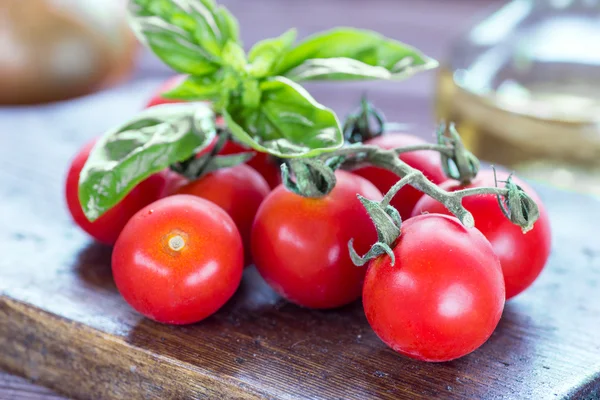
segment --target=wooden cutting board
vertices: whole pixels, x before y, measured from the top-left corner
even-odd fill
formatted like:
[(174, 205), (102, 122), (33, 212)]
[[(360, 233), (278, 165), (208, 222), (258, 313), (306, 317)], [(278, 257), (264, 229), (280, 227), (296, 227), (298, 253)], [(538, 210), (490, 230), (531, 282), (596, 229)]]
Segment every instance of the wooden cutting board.
[[(332, 312), (310, 311), (286, 303), (271, 291), (252, 269), (248, 270), (238, 293), (218, 314), (199, 324), (186, 327), (166, 327), (141, 318), (122, 301), (110, 277), (110, 249), (93, 243), (71, 223), (63, 203), (63, 177), (70, 158), (83, 142), (129, 117), (138, 109), (158, 81), (138, 78), (133, 84), (71, 102), (30, 108), (0, 109), (0, 367), (77, 399), (307, 398), (316, 399), (422, 399), (443, 398), (476, 399), (587, 399), (600, 398), (600, 201), (537, 186), (550, 212), (554, 235), (553, 252), (545, 272), (530, 290), (508, 303), (497, 331), (481, 349), (463, 359), (443, 364), (423, 364), (397, 355), (380, 342), (367, 325), (359, 303)], [(278, 34), (295, 24), (303, 34), (340, 25), (371, 28), (415, 45), (433, 56), (442, 59), (451, 39), (473, 13), (503, 1), (421, 0), (320, 1), (286, 2), (276, 0), (224, 1), (240, 19), (246, 44)], [(413, 132), (430, 132), (432, 74), (423, 74), (405, 83), (311, 85), (310, 89), (320, 101), (344, 115), (366, 89), (391, 119), (412, 123)], [(140, 75), (147, 77), (157, 70), (145, 63)]]
[[(203, 322), (185, 328), (160, 325), (137, 315), (120, 297), (110, 275), (110, 248), (93, 243), (71, 223), (63, 202), (63, 176), (71, 156), (87, 138), (130, 116), (156, 82), (139, 80), (128, 86), (73, 102), (44, 107), (0, 110), (0, 367), (73, 397), (82, 399), (309, 398), (313, 399), (518, 398), (544, 399), (561, 398), (597, 398), (600, 394), (600, 203), (590, 198), (537, 186), (548, 207), (554, 232), (554, 247), (547, 267), (532, 289), (508, 303), (497, 331), (481, 349), (459, 360), (439, 365), (408, 360), (387, 348), (368, 327), (359, 302), (336, 311), (310, 311), (284, 302), (264, 283), (253, 268), (247, 270), (238, 293), (219, 313)], [(358, 97), (360, 92), (349, 88), (343, 97)], [(324, 86), (316, 91), (325, 97), (331, 90)]]

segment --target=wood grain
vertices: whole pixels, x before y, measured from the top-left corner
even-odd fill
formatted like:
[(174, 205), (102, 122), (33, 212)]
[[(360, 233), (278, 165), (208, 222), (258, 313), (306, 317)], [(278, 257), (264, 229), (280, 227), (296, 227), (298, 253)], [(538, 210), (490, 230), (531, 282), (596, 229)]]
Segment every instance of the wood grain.
[(0, 398), (4, 400), (66, 400), (66, 398), (57, 394), (51, 390), (31, 382), (24, 378), (14, 375), (6, 373), (0, 371)]
[[(40, 107), (0, 109), (0, 366), (77, 399), (192, 399), (209, 398), (414, 399), (418, 398), (509, 399), (599, 398), (600, 394), (600, 300), (598, 296), (600, 277), (600, 202), (586, 197), (537, 186), (549, 209), (554, 235), (554, 248), (546, 270), (530, 290), (509, 303), (497, 331), (481, 349), (462, 359), (444, 364), (426, 364), (405, 359), (390, 350), (370, 331), (359, 303), (330, 312), (304, 310), (281, 300), (260, 278), (254, 269), (247, 270), (238, 293), (219, 313), (201, 323), (185, 327), (171, 327), (148, 321), (132, 311), (117, 293), (110, 272), (110, 249), (92, 242), (71, 223), (63, 203), (62, 180), (70, 157), (83, 142), (134, 114), (158, 83), (151, 66), (129, 84), (74, 101)], [(262, 36), (278, 34), (292, 24), (300, 25), (303, 34), (339, 24), (376, 28), (387, 34), (412, 42), (438, 57), (458, 21), (482, 4), (474, 1), (454, 1), (456, 11), (444, 1), (400, 2), (382, 0), (363, 2), (355, 0), (287, 2), (273, 0), (237, 1), (226, 2), (240, 17), (247, 44)], [(413, 130), (429, 136), (432, 73), (403, 84), (310, 85), (315, 96), (344, 115), (366, 88), (391, 118), (412, 124)], [(436, 20), (416, 18), (430, 7), (436, 7)]]

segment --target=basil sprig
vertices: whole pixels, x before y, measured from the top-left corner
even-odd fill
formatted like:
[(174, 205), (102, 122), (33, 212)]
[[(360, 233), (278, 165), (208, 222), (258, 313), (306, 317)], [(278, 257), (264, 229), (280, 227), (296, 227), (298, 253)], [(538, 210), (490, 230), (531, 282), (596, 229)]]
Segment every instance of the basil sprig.
[[(165, 95), (169, 98), (187, 100), (211, 100), (216, 112), (229, 115), (230, 122), (236, 122), (232, 134), (240, 141), (255, 149), (283, 158), (308, 157), (337, 149), (344, 143), (339, 123), (331, 111), (317, 102), (295, 82), (314, 80), (404, 79), (417, 72), (435, 67), (436, 62), (409, 46), (371, 31), (348, 28), (339, 28), (311, 36), (296, 44), (296, 31), (292, 29), (275, 38), (265, 39), (255, 44), (246, 56), (236, 35), (228, 36), (221, 31), (212, 12), (218, 8), (212, 0), (132, 0), (131, 19), (141, 40), (147, 43), (165, 63), (172, 65), (173, 54), (180, 54), (181, 38), (185, 31), (187, 44), (191, 44), (198, 54), (189, 63), (207, 61), (210, 67), (220, 66), (216, 70), (205, 73), (196, 73), (190, 70), (178, 69), (191, 76)], [(144, 28), (149, 20), (158, 20), (172, 27), (170, 43), (165, 30), (159, 42), (153, 40), (155, 32)], [(221, 8), (231, 22), (233, 17)], [(198, 29), (207, 30), (202, 34), (197, 33)]]
[[(316, 101), (298, 82), (316, 80), (404, 79), (417, 72), (435, 67), (437, 63), (413, 48), (370, 31), (342, 28), (314, 35), (296, 44), (296, 31), (292, 29), (277, 37), (260, 41), (246, 54), (239, 39), (238, 22), (226, 8), (217, 5), (214, 0), (130, 0), (129, 19), (136, 35), (164, 62), (176, 71), (187, 75), (186, 79), (163, 96), (188, 101), (210, 101), (214, 111), (223, 115), (228, 127), (235, 139), (256, 150), (284, 158), (311, 157), (340, 148), (344, 142), (340, 124), (334, 112)], [(214, 113), (204, 105), (195, 103), (154, 107), (145, 111), (126, 124), (105, 134), (93, 149), (80, 177), (80, 201), (87, 217), (92, 221), (116, 204), (138, 183), (150, 175), (191, 156), (209, 144), (215, 134)]]

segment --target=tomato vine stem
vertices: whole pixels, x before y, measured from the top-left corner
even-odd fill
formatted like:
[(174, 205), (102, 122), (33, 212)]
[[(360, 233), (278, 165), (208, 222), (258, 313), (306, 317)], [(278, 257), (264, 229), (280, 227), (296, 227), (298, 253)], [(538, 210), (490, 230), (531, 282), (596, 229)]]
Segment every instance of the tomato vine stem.
[[(530, 230), (540, 214), (536, 204), (522, 188), (512, 182), (511, 178), (504, 182), (505, 187), (488, 187), (468, 188), (452, 192), (446, 191), (430, 181), (422, 172), (410, 166), (401, 160), (397, 155), (411, 151), (430, 150), (439, 152), (448, 166), (454, 165), (456, 169), (449, 175), (467, 184), (475, 176), (479, 169), (479, 161), (465, 149), (453, 125), (449, 127), (450, 136), (446, 136), (446, 125), (438, 129), (439, 144), (426, 144), (394, 149), (384, 149), (371, 145), (354, 144), (320, 156), (307, 162), (295, 159), (295, 164), (304, 163), (306, 170), (317, 169), (322, 177), (326, 167), (334, 160), (343, 167), (367, 164), (391, 171), (400, 178), (389, 190), (379, 202), (358, 197), (369, 214), (377, 230), (378, 240), (364, 256), (357, 255), (351, 240), (348, 244), (351, 258), (356, 265), (362, 265), (371, 259), (387, 254), (395, 261), (391, 249), (401, 233), (401, 220), (397, 211), (389, 203), (403, 186), (409, 185), (440, 202), (468, 228), (474, 227), (475, 223), (473, 216), (462, 204), (462, 199), (468, 196), (481, 195), (492, 195), (497, 196), (501, 210), (514, 223), (522, 228), (523, 232)], [(327, 195), (327, 190), (320, 190), (319, 195)], [(296, 192), (302, 194), (301, 190)]]

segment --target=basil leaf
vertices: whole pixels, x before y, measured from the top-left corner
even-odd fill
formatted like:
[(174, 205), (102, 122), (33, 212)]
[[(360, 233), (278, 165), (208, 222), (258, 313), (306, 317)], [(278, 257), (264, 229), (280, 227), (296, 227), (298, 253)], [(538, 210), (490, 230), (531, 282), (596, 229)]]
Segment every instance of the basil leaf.
[(214, 75), (198, 76), (189, 76), (176, 87), (162, 94), (163, 97), (170, 99), (179, 99), (189, 101), (198, 101), (203, 100), (214, 101), (220, 97), (222, 90), (221, 74), (212, 74)]
[(280, 58), (282, 54), (288, 50), (295, 41), (297, 33), (295, 29), (290, 29), (277, 38), (265, 39), (255, 44), (250, 51), (248, 58), (251, 64), (250, 67), (250, 74), (255, 77), (260, 78), (270, 76), (273, 71), (273, 67)]
[(132, 25), (140, 40), (150, 47), (155, 54), (166, 64), (176, 71), (187, 74), (200, 75), (211, 74), (218, 70), (219, 66), (216, 62), (212, 61), (208, 54), (200, 47), (193, 42), (188, 33), (175, 25), (171, 25), (160, 19), (155, 17), (147, 17), (138, 21)]
[(210, 144), (215, 136), (215, 123), (213, 111), (207, 105), (182, 103), (156, 106), (146, 110), (127, 123), (105, 134), (94, 147), (80, 175), (79, 184), (79, 198), (86, 217), (92, 222), (120, 201), (139, 183), (149, 176), (166, 168), (173, 163), (183, 161)]
[(241, 104), (245, 107), (249, 109), (255, 109), (259, 107), (261, 102), (262, 94), (259, 80), (249, 79), (243, 82), (242, 85)]
[(243, 48), (237, 43), (232, 41), (228, 41), (225, 46), (223, 50), (223, 63), (238, 73), (244, 73), (247, 63), (246, 59), (246, 55)]
[(224, 46), (228, 40), (235, 41), (233, 42), (241, 43), (239, 39), (239, 27), (237, 19), (223, 6), (219, 6), (214, 13), (217, 25), (222, 34), (221, 43)]
[[(417, 50), (398, 41), (392, 40), (372, 31), (347, 28), (339, 28), (311, 36), (286, 53), (277, 66), (275, 73), (282, 75), (304, 79), (343, 79), (347, 77), (353, 79), (380, 79), (383, 75), (381, 68), (385, 69), (390, 73), (389, 78), (396, 79), (404, 78), (422, 70), (433, 68), (438, 65), (436, 61), (424, 55)], [(314, 61), (314, 59), (339, 59), (336, 61)], [(342, 61), (343, 57), (354, 61)]]
[(221, 57), (223, 49), (228, 41), (238, 42), (237, 20), (223, 7), (217, 8), (213, 0), (132, 0), (130, 7), (130, 21), (133, 28), (140, 40), (148, 45), (163, 61), (177, 71), (197, 75), (208, 74), (218, 69), (223, 62)]
[(362, 62), (348, 58), (322, 58), (320, 59), (310, 59), (286, 73), (286, 77), (294, 81), (298, 82), (310, 80), (356, 80), (375, 79), (386, 80), (392, 78), (392, 73), (383, 67), (375, 66), (371, 66)]
[(238, 103), (231, 102), (223, 113), (226, 122), (233, 135), (240, 141), (259, 151), (285, 158), (308, 157), (335, 150), (343, 145), (343, 137), (339, 123), (333, 111), (316, 102), (304, 88), (284, 77), (273, 77), (261, 82), (260, 89), (262, 93), (260, 105), (255, 109), (245, 108)]

